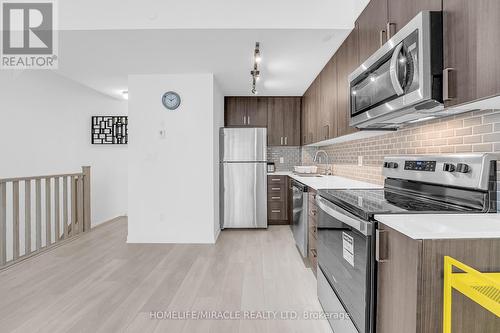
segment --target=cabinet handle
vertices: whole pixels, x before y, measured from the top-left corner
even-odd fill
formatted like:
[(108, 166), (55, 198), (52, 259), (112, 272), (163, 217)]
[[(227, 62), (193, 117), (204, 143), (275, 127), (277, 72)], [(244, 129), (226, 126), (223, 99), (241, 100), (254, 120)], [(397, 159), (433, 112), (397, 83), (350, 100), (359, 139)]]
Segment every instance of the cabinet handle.
[(286, 146), (287, 144), (287, 137), (285, 137), (285, 142), (284, 140)]
[(454, 95), (453, 97), (453, 92), (451, 92), (451, 89), (449, 80), (449, 76), (450, 72), (454, 71), (456, 69), (452, 68), (445, 68), (443, 71), (443, 101), (448, 101), (456, 97)]
[(395, 34), (396, 30), (396, 24), (394, 23), (388, 22), (386, 27), (387, 35), (387, 40), (391, 39), (394, 34)]
[(272, 200), (279, 200), (282, 198), (280, 197), (271, 197)]
[(282, 189), (280, 188), (271, 188), (272, 191), (279, 191)]
[(247, 124), (250, 125), (250, 116), (247, 116)]
[(375, 238), (376, 245), (375, 252), (375, 258), (377, 262), (382, 262), (380, 263), (386, 262), (388, 261), (388, 257), (387, 236), (387, 230), (381, 230), (377, 229), (376, 231)]
[(275, 213), (279, 213), (282, 211), (280, 210), (273, 210), (270, 212)]
[(382, 30), (379, 31), (379, 39), (380, 47), (384, 45), (385, 41), (384, 40), (384, 35), (386, 35), (386, 31), (382, 29)]
[(243, 116), (243, 124), (246, 125), (246, 116)]
[(280, 181), (280, 179), (278, 178), (273, 178), (270, 180), (275, 181)]
[(280, 140), (280, 145), (283, 145), (283, 137), (281, 137)]

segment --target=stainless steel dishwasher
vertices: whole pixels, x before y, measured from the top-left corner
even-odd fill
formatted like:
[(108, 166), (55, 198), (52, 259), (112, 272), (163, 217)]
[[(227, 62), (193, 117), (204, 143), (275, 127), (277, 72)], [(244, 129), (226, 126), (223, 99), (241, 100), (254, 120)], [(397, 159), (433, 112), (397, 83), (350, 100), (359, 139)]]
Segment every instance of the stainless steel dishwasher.
[(292, 201), (292, 222), (291, 226), (296, 245), (300, 252), (303, 257), (307, 257), (308, 253), (308, 187), (300, 182), (293, 180), (291, 185), (292, 189), (293, 196)]

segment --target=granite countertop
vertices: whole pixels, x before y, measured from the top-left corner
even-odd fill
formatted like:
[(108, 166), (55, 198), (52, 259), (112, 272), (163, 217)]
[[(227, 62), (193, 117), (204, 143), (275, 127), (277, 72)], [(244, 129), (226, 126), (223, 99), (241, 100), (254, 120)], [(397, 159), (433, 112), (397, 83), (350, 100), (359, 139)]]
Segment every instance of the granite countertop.
[(306, 177), (302, 177), (297, 175), (292, 172), (279, 172), (268, 173), (269, 176), (276, 175), (282, 175), (288, 176), (298, 181), (303, 184), (308, 186), (316, 190), (323, 189), (347, 189), (351, 188), (355, 189), (366, 188), (382, 188), (383, 186), (360, 181), (354, 180), (348, 178), (337, 176)]
[(399, 232), (413, 239), (459, 239), (496, 238), (500, 238), (500, 214), (494, 213), (486, 214), (435, 214), (375, 215), (376, 220)]

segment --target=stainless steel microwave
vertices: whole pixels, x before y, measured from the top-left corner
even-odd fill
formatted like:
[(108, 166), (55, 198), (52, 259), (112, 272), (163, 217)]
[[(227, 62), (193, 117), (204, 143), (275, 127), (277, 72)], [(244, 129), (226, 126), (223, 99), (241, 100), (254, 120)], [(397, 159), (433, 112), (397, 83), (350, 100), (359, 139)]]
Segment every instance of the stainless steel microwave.
[(414, 18), (353, 72), (349, 75), (350, 101), (350, 125), (359, 128), (396, 128), (404, 124), (436, 117), (439, 110), (443, 110), (442, 89), (443, 53), (442, 12), (435, 12), (423, 11)]

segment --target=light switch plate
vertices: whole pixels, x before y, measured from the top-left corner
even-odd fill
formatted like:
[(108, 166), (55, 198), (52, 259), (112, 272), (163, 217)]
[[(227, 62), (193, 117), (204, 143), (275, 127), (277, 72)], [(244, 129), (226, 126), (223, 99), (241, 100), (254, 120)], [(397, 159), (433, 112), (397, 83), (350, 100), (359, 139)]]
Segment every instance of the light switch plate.
[(358, 166), (362, 166), (363, 164), (363, 156), (358, 156)]
[(280, 157), (279, 162), (281, 164), (285, 163), (284, 162), (284, 158), (282, 157)]

